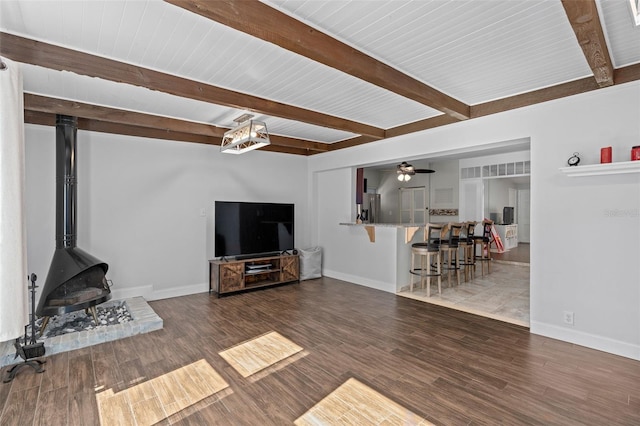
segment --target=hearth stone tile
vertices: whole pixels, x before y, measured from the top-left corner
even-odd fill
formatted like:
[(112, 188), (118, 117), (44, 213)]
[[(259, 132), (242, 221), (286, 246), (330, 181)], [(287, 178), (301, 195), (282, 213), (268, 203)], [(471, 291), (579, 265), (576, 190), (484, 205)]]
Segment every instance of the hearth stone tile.
[[(69, 351), (99, 344), (161, 329), (163, 328), (163, 320), (159, 317), (142, 297), (123, 300), (133, 320), (126, 323), (118, 324), (72, 333), (45, 338), (45, 356), (49, 356), (57, 353)], [(0, 342), (0, 367), (18, 363), (24, 361), (20, 358), (14, 358), (16, 352), (13, 340), (5, 342)], [(122, 302), (116, 300), (102, 304), (108, 306)]]

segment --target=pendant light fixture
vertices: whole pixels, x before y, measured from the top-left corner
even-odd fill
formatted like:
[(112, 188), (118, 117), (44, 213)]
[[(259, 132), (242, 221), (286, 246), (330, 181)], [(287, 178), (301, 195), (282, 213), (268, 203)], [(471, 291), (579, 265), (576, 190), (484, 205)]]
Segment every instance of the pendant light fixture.
[(238, 124), (233, 129), (229, 130), (224, 134), (221, 145), (221, 152), (235, 154), (241, 154), (245, 152), (263, 147), (270, 144), (269, 134), (265, 123), (261, 121), (252, 120), (253, 115), (249, 114), (244, 114), (233, 121)]

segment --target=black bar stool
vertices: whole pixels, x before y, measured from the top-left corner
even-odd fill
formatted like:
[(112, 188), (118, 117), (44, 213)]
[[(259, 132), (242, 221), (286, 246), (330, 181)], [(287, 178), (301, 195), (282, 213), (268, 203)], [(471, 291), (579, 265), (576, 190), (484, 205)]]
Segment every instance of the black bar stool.
[[(474, 249), (476, 262), (481, 262), (482, 266), (482, 275), (484, 275), (484, 270), (485, 264), (487, 265), (488, 273), (490, 273), (491, 263), (491, 253), (490, 249), (492, 238), (491, 231), (494, 223), (492, 220), (484, 219), (482, 223), (483, 228), (483, 232), (482, 236), (474, 236), (474, 242), (475, 246)], [(480, 255), (477, 254), (477, 247), (480, 246)]]
[(469, 281), (469, 276), (473, 281), (475, 270), (475, 254), (474, 252), (475, 248), (474, 233), (477, 222), (473, 221), (463, 222), (463, 226), (461, 236), (459, 243), (462, 253), (462, 261), (460, 264), (464, 271), (465, 278), (465, 282)]
[[(431, 277), (437, 277), (438, 289), (438, 293), (441, 294), (441, 261), (440, 238), (442, 227), (437, 225), (427, 224), (425, 227), (425, 241), (412, 244), (411, 263), (410, 274), (420, 276), (420, 284), (423, 288), (426, 282), (427, 297), (430, 297)], [(410, 291), (413, 291), (414, 283), (414, 279), (412, 275), (410, 285)], [(416, 267), (416, 257), (418, 255), (419, 267)]]
[(442, 272), (447, 274), (447, 282), (451, 288), (451, 274), (454, 270), (455, 272), (457, 280), (457, 285), (460, 285), (460, 274), (459, 251), (460, 233), (461, 235), (462, 224), (458, 223), (448, 223), (442, 233), (442, 238), (440, 246), (442, 265)]

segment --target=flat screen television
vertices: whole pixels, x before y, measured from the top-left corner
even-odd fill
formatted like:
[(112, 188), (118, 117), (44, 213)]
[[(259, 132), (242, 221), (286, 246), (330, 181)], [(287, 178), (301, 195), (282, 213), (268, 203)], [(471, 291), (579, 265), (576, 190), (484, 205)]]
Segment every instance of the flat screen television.
[(504, 207), (503, 210), (503, 224), (505, 224), (509, 225), (514, 223), (514, 207)]
[(224, 257), (246, 258), (264, 256), (288, 251), (294, 249), (294, 204), (249, 202), (215, 201), (215, 257)]

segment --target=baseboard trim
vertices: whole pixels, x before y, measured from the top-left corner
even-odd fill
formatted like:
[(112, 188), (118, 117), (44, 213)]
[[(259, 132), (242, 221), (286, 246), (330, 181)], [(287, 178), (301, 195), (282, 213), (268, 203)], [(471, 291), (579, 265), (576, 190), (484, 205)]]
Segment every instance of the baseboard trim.
[(640, 345), (636, 345), (592, 334), (557, 326), (539, 322), (531, 321), (530, 330), (531, 333), (571, 343), (620, 356), (640, 361)]
[(127, 299), (137, 297), (142, 297), (146, 300), (158, 300), (189, 295), (194, 294), (208, 292), (208, 283), (203, 283), (186, 286), (173, 287), (165, 289), (155, 290), (152, 285), (127, 288), (112, 289), (112, 299)]
[(209, 288), (208, 283), (202, 283), (186, 286), (174, 287), (155, 291), (154, 290), (149, 300), (158, 300), (189, 295), (194, 294), (208, 292)]
[(324, 276), (349, 282), (355, 284), (391, 293), (396, 294), (395, 284), (392, 284), (385, 282), (363, 278), (363, 277), (351, 275), (329, 270), (323, 270), (323, 274)]

